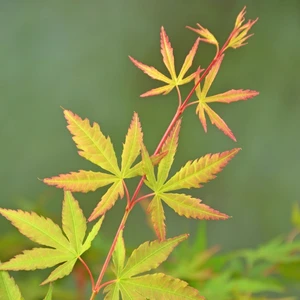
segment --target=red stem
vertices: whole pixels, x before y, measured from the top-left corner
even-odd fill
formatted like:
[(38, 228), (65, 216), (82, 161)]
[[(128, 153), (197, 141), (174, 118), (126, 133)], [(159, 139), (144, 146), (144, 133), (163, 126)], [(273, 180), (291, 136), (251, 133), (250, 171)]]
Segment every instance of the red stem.
[[(188, 105), (188, 102), (192, 96), (195, 90), (200, 83), (208, 73), (225, 50), (231, 38), (235, 31), (234, 30), (229, 37), (221, 49), (216, 55), (209, 65), (202, 74), (183, 102), (182, 104), (179, 98), (179, 105), (175, 114), (164, 134), (159, 143), (153, 155), (157, 155), (160, 151), (167, 138), (171, 131), (173, 127), (180, 117)], [(102, 280), (111, 258), (117, 242), (119, 235), (121, 231), (124, 227), (130, 212), (134, 206), (140, 199), (136, 199), (143, 185), (146, 176), (142, 176), (131, 199), (128, 204), (124, 215), (115, 236), (112, 244), (102, 268), (100, 274), (98, 278), (92, 294), (89, 300), (94, 300), (96, 295), (103, 286), (101, 283)], [(177, 88), (178, 95), (182, 96), (180, 94)], [(126, 188), (125, 190), (127, 195)]]
[(83, 259), (81, 257), (77, 258), (79, 259), (87, 271), (89, 275), (91, 281), (92, 287), (93, 290), (95, 286), (95, 283), (93, 277), (93, 276), (90, 269)]

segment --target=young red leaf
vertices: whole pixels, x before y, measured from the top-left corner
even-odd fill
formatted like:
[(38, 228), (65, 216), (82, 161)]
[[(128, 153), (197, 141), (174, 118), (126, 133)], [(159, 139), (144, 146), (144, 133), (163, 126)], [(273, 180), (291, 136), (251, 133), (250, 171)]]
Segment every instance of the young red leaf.
[(74, 192), (81, 192), (86, 193), (92, 191), (94, 191), (99, 188), (110, 184), (116, 181), (116, 177), (114, 175), (105, 173), (89, 171), (79, 170), (79, 172), (72, 172), (68, 174), (61, 174), (58, 176), (43, 179), (43, 182), (49, 185), (55, 186), (58, 188), (62, 188)]
[(152, 96), (161, 94), (165, 95), (169, 93), (174, 87), (185, 84), (193, 80), (196, 74), (194, 73), (184, 78), (185, 74), (191, 66), (195, 55), (197, 50), (200, 39), (197, 39), (189, 53), (186, 58), (180, 72), (178, 76), (176, 75), (175, 66), (174, 60), (173, 49), (170, 42), (168, 37), (163, 27), (161, 27), (160, 40), (161, 48), (161, 52), (163, 57), (163, 61), (170, 74), (171, 78), (167, 77), (153, 67), (151, 67), (140, 62), (129, 56), (130, 59), (134, 64), (136, 66), (152, 78), (167, 83), (164, 86), (157, 88), (151, 90), (147, 92), (142, 94), (141, 97)]
[(64, 114), (67, 121), (69, 125), (67, 127), (73, 136), (73, 140), (74, 140), (79, 150), (79, 154), (83, 157), (104, 169), (112, 173), (117, 176), (121, 175), (120, 174), (120, 170), (118, 166), (117, 160), (114, 149), (109, 137), (106, 138), (101, 131), (99, 125), (95, 123), (91, 126), (88, 119), (83, 120), (77, 115), (68, 110), (64, 110)]
[(254, 34), (247, 35), (252, 26), (257, 22), (258, 18), (254, 20), (248, 20), (248, 22), (247, 23), (243, 25), (243, 24), (245, 20), (244, 16), (246, 12), (246, 7), (244, 7), (237, 17), (234, 28), (230, 36), (230, 41), (225, 49), (231, 48), (230, 47), (235, 49), (240, 47), (246, 45), (245, 41), (253, 35)]
[(103, 196), (97, 206), (93, 211), (91, 215), (88, 220), (89, 222), (106, 213), (115, 203), (119, 197), (123, 198), (124, 194), (123, 182), (124, 181), (120, 180), (114, 183), (107, 191)]
[(180, 169), (174, 176), (168, 180), (160, 191), (163, 192), (167, 192), (182, 189), (197, 188), (201, 187), (201, 184), (209, 181), (215, 178), (217, 173), (221, 172), (222, 170), (227, 164), (241, 149), (239, 148), (234, 148), (234, 149), (220, 153), (212, 154), (208, 154), (196, 160), (192, 161), (188, 161), (185, 166)]
[(211, 220), (223, 220), (228, 219), (228, 215), (218, 212), (220, 211), (215, 210), (204, 204), (202, 204), (200, 199), (194, 198), (192, 196), (183, 194), (163, 193), (161, 197), (175, 212), (181, 216), (184, 216), (188, 218)]

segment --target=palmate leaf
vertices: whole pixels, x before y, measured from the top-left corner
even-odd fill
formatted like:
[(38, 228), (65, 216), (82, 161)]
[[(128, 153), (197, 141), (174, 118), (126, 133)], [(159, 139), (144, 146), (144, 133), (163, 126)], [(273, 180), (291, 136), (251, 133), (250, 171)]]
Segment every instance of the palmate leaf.
[(0, 270), (28, 270), (43, 269), (60, 264), (42, 284), (48, 283), (68, 275), (72, 270), (78, 258), (91, 246), (91, 242), (95, 237), (102, 223), (103, 219), (102, 217), (93, 228), (84, 243), (83, 242), (86, 232), (86, 220), (77, 202), (69, 191), (65, 191), (62, 212), (62, 226), (63, 232), (52, 220), (36, 215), (38, 214), (20, 211), (16, 211), (4, 209), (0, 209), (0, 213), (5, 217), (24, 235), (33, 241), (52, 248), (35, 248), (23, 251), (23, 253), (16, 256), (9, 261), (0, 265)]
[[(7, 300), (22, 300), (23, 298), (20, 291), (13, 278), (5, 271), (0, 271), (0, 299)], [(0, 265), (1, 267), (1, 263)]]
[(175, 124), (173, 129), (162, 148), (168, 154), (158, 163), (158, 170), (156, 178), (155, 170), (145, 146), (142, 146), (142, 160), (144, 164), (144, 172), (146, 175), (145, 183), (155, 194), (150, 202), (147, 211), (151, 216), (151, 221), (157, 236), (159, 240), (164, 240), (166, 236), (165, 216), (162, 201), (169, 206), (178, 214), (187, 218), (221, 220), (227, 219), (228, 216), (202, 203), (201, 200), (184, 194), (175, 194), (169, 192), (181, 189), (198, 188), (204, 183), (215, 178), (217, 173), (219, 173), (232, 158), (241, 150), (237, 148), (222, 153), (208, 154), (196, 160), (187, 162), (185, 166), (180, 169), (174, 176), (167, 180), (170, 169), (173, 162), (177, 147), (180, 128), (180, 121)]
[[(91, 126), (88, 119), (81, 119), (80, 117), (68, 110), (64, 110), (65, 117), (68, 123), (68, 127), (79, 150), (79, 154), (88, 160), (110, 173), (97, 172), (81, 170), (77, 172), (72, 172), (68, 174), (63, 174), (42, 180), (47, 184), (73, 192), (82, 192), (86, 193), (111, 184), (111, 186), (103, 196), (97, 207), (95, 209), (89, 219), (90, 221), (103, 214), (115, 204), (116, 200), (124, 195), (124, 191), (122, 183), (123, 179), (137, 176), (143, 172), (141, 163), (133, 167), (132, 166), (140, 153), (143, 136), (140, 122), (137, 113), (134, 113), (130, 126), (128, 130), (123, 148), (121, 170), (119, 167), (114, 149), (109, 137), (105, 137), (101, 131), (99, 126), (96, 122)], [(162, 155), (151, 158), (156, 164), (164, 155)]]
[[(205, 113), (207, 114), (212, 124), (216, 125), (216, 127), (222, 131), (225, 135), (229, 136), (232, 140), (236, 141), (235, 137), (230, 129), (221, 117), (213, 110), (208, 106), (208, 103), (216, 102), (225, 103), (229, 103), (252, 98), (258, 95), (259, 93), (255, 91), (251, 90), (241, 90), (243, 89), (235, 90), (230, 90), (224, 93), (219, 94), (212, 96), (207, 96), (209, 90), (218, 72), (223, 59), (225, 55), (221, 55), (206, 77), (202, 89), (199, 83), (195, 91), (199, 102), (196, 109), (196, 112), (198, 115), (205, 132), (207, 132), (207, 126)], [(199, 81), (199, 72), (197, 72), (195, 78), (195, 83)]]
[(195, 77), (196, 73), (192, 73), (190, 76), (184, 77), (187, 72), (191, 66), (199, 44), (200, 38), (197, 39), (189, 53), (186, 57), (180, 72), (178, 76), (176, 75), (174, 57), (173, 53), (173, 49), (170, 42), (168, 37), (163, 27), (161, 27), (160, 40), (161, 48), (161, 52), (163, 59), (163, 61), (170, 74), (170, 79), (153, 67), (144, 64), (140, 62), (129, 56), (130, 60), (140, 69), (146, 74), (152, 78), (167, 83), (164, 86), (157, 88), (151, 90), (147, 92), (142, 94), (141, 97), (152, 96), (161, 94), (165, 95), (172, 91), (174, 87), (185, 84), (189, 82)]
[[(204, 299), (196, 289), (189, 287), (187, 283), (176, 278), (160, 273), (150, 274), (152, 275), (136, 276), (137, 275), (149, 271), (156, 268), (164, 261), (165, 261), (177, 245), (189, 236), (185, 234), (183, 235), (168, 239), (162, 242), (156, 241), (144, 243), (134, 250), (128, 260), (124, 268), (120, 271), (116, 273), (117, 277), (111, 284), (107, 286), (103, 291), (106, 293), (105, 300), (113, 300), (120, 299), (120, 292), (123, 299)], [(120, 258), (123, 264), (125, 253), (123, 249), (124, 245), (123, 237), (121, 237), (115, 250), (116, 254), (114, 254), (118, 259), (113, 260), (114, 270), (120, 270)]]

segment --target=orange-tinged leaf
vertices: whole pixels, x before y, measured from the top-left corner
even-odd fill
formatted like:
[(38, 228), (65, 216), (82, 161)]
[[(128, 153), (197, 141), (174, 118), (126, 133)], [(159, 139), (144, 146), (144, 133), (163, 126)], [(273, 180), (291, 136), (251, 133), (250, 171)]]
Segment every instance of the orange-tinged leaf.
[(211, 69), (208, 74), (205, 78), (205, 81), (202, 89), (201, 96), (201, 100), (205, 99), (210, 88), (219, 70), (221, 64), (224, 57), (224, 55), (221, 55)]
[(178, 120), (174, 126), (172, 131), (168, 137), (167, 138), (162, 148), (162, 152), (167, 152), (166, 156), (161, 160), (158, 166), (158, 170), (157, 177), (158, 186), (162, 186), (168, 177), (169, 173), (170, 170), (174, 160), (174, 158), (178, 144), (178, 139), (180, 130), (181, 120)]
[(168, 37), (164, 29), (164, 27), (161, 27), (161, 31), (160, 35), (161, 39), (160, 38), (161, 48), (161, 53), (163, 57), (163, 61), (169, 72), (171, 76), (172, 80), (176, 80), (176, 76), (175, 65), (174, 60), (173, 49), (170, 42)]
[(86, 223), (86, 219), (79, 205), (78, 201), (75, 200), (71, 192), (65, 190), (64, 194), (64, 198), (62, 212), (62, 228), (74, 250), (75, 250), (78, 255), (80, 255), (83, 241), (87, 228)]
[(229, 136), (232, 140), (236, 141), (236, 139), (232, 132), (223, 119), (207, 105), (205, 103), (204, 108), (210, 119), (211, 123), (217, 126), (220, 130), (224, 132), (225, 135)]
[(42, 181), (49, 185), (55, 186), (58, 188), (62, 188), (74, 192), (81, 192), (86, 193), (92, 191), (94, 191), (99, 188), (110, 184), (117, 180), (114, 175), (105, 173), (89, 171), (79, 170), (79, 172), (72, 172), (68, 174), (61, 174), (57, 176), (50, 178), (46, 178)]
[(196, 112), (198, 115), (201, 123), (203, 127), (205, 132), (207, 132), (207, 126), (205, 112), (204, 107), (202, 103), (200, 103), (197, 105)]
[(170, 74), (171, 78), (167, 77), (153, 67), (151, 67), (140, 62), (129, 56), (130, 59), (133, 63), (136, 66), (149, 76), (154, 79), (159, 80), (168, 84), (154, 89), (153, 89), (142, 94), (141, 97), (153, 96), (161, 94), (165, 95), (172, 91), (175, 86), (183, 85), (189, 82), (195, 78), (196, 72), (193, 73), (187, 77), (183, 78), (186, 73), (191, 66), (195, 55), (197, 50), (200, 39), (197, 39), (192, 48), (186, 57), (178, 77), (176, 74), (174, 60), (173, 49), (170, 42), (168, 37), (163, 27), (161, 27), (161, 31), (160, 35), (161, 37), (160, 41), (161, 45), (161, 52), (163, 57), (163, 61)]
[(161, 192), (165, 192), (177, 190), (182, 189), (197, 188), (201, 187), (201, 184), (209, 181), (215, 178), (215, 175), (221, 171), (227, 164), (241, 149), (239, 148), (234, 148), (234, 149), (220, 153), (212, 154), (208, 154), (196, 160), (187, 162), (185, 166), (180, 169), (170, 180), (166, 182), (164, 186), (161, 190)]
[(205, 28), (198, 23), (197, 22), (197, 26), (200, 28), (193, 28), (189, 26), (187, 26), (185, 27), (195, 32), (201, 36), (201, 40), (207, 43), (213, 44), (217, 46), (217, 49), (219, 49), (219, 45), (218, 42), (212, 33), (206, 28)]
[(64, 114), (66, 119), (68, 123), (67, 127), (73, 136), (73, 140), (74, 140), (79, 150), (79, 154), (83, 157), (104, 169), (112, 173), (117, 176), (120, 176), (120, 170), (118, 166), (117, 160), (114, 149), (109, 137), (106, 138), (101, 131), (99, 126), (96, 122), (91, 126), (88, 119), (82, 120), (79, 116), (68, 110), (64, 110)]
[(165, 216), (163, 207), (159, 196), (155, 196), (152, 200), (148, 206), (147, 211), (147, 213), (149, 213), (151, 217), (151, 221), (155, 232), (159, 240), (163, 241), (164, 240), (165, 240), (166, 235)]
[(55, 265), (66, 261), (75, 256), (71, 253), (67, 253), (56, 249), (46, 248), (34, 248), (30, 250), (24, 250), (22, 254), (17, 255), (9, 261), (4, 263), (0, 265), (0, 270), (15, 270), (13, 271), (22, 270), (28, 270), (43, 269), (51, 267)]
[(76, 262), (77, 258), (74, 258), (74, 259), (67, 261), (59, 266), (52, 272), (51, 273), (47, 279), (40, 284), (43, 285), (44, 285), (50, 282), (52, 282), (60, 278), (62, 278), (70, 274), (71, 273)]
[(131, 278), (126, 280), (122, 280), (122, 286), (130, 291), (134, 292), (136, 294), (140, 294), (140, 298), (135, 297), (134, 299), (153, 299), (176, 300), (182, 300), (186, 299), (193, 300), (204, 300), (205, 298), (201, 296), (197, 290), (189, 286), (187, 282), (181, 280), (161, 273), (157, 273)]
[(171, 193), (164, 193), (160, 196), (166, 203), (169, 206), (178, 214), (181, 216), (184, 216), (188, 218), (200, 219), (211, 220), (218, 220), (222, 219), (223, 220), (228, 219), (228, 215), (218, 212), (220, 211), (215, 210), (204, 204), (202, 204), (200, 199), (194, 198), (190, 195)]
[(192, 48), (189, 53), (186, 57), (180, 72), (178, 76), (178, 81), (184, 80), (183, 79), (183, 78), (188, 70), (189, 70), (192, 65), (193, 61), (194, 58), (197, 51), (200, 40), (200, 38), (198, 38), (195, 42)]
[(187, 233), (173, 238), (171, 238), (161, 242), (157, 241), (149, 242), (144, 243), (134, 250), (128, 260), (126, 265), (121, 274), (120, 277), (124, 278), (128, 278), (147, 271), (157, 268), (161, 263), (165, 261), (173, 250), (177, 245), (188, 237)]
[(246, 12), (246, 6), (244, 6), (242, 10), (238, 15), (236, 19), (235, 25), (235, 29), (236, 28), (242, 27), (241, 26), (245, 19), (244, 16)]
[(137, 113), (134, 113), (133, 118), (128, 131), (127, 136), (126, 134), (125, 144), (123, 145), (122, 160), (121, 168), (123, 176), (126, 177), (126, 175), (134, 162), (140, 153), (141, 145), (143, 139), (143, 135), (140, 122)]
[(33, 241), (43, 245), (67, 251), (71, 250), (68, 240), (66, 239), (58, 225), (57, 225), (50, 219), (39, 216), (35, 212), (30, 213), (19, 210), (18, 211), (0, 208), (0, 213), (6, 218), (24, 235)]
[(136, 66), (140, 69), (146, 74), (152, 78), (156, 80), (162, 81), (168, 84), (172, 84), (172, 80), (167, 77), (153, 67), (146, 65), (140, 62), (133, 58), (134, 57), (129, 56), (130, 59), (134, 64)]
[(0, 299), (7, 300), (22, 300), (24, 299), (21, 294), (19, 287), (16, 284), (14, 280), (8, 273), (9, 272), (1, 271), (0, 272)]
[(170, 84), (171, 85), (166, 85), (158, 88), (152, 89), (151, 90), (140, 95), (140, 97), (144, 97), (153, 96), (161, 94), (166, 95), (171, 92), (174, 87), (174, 85)]
[(241, 90), (243, 89), (235, 90), (233, 89), (226, 92), (212, 96), (206, 97), (205, 102), (208, 103), (215, 102), (226, 103), (237, 102), (235, 101), (246, 100), (252, 98), (258, 95), (259, 94), (257, 91), (251, 90)]
[(114, 183), (107, 191), (103, 196), (97, 206), (92, 213), (88, 220), (89, 221), (91, 221), (102, 215), (104, 215), (115, 203), (119, 197), (120, 195), (121, 199), (124, 195), (123, 181), (119, 180)]

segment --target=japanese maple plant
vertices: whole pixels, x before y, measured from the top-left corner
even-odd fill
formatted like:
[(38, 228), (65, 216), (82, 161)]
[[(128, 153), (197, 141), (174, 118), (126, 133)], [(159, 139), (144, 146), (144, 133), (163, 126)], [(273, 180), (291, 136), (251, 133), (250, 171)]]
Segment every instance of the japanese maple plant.
[[(132, 63), (150, 77), (163, 82), (162, 86), (143, 93), (141, 97), (165, 95), (174, 90), (177, 95), (178, 107), (170, 123), (153, 154), (149, 153), (143, 142), (143, 133), (138, 114), (134, 112), (125, 140), (120, 161), (116, 156), (113, 145), (109, 137), (105, 136), (97, 123), (90, 124), (89, 119), (83, 119), (68, 109), (63, 111), (70, 132), (81, 156), (103, 169), (98, 172), (82, 170), (44, 179), (44, 183), (61, 189), (65, 192), (62, 207), (62, 224), (61, 228), (50, 219), (40, 216), (35, 213), (1, 208), (0, 213), (6, 218), (24, 235), (33, 241), (44, 246), (27, 250), (0, 265), (1, 271), (45, 269), (59, 264), (41, 284), (48, 284), (70, 274), (77, 260), (82, 263), (90, 279), (92, 290), (89, 298), (94, 300), (100, 291), (105, 293), (105, 299), (178, 299), (204, 299), (201, 292), (188, 285), (185, 281), (160, 273), (141, 274), (156, 268), (165, 261), (177, 245), (187, 239), (188, 234), (167, 238), (165, 222), (164, 205), (168, 205), (177, 215), (202, 220), (227, 220), (228, 216), (204, 204), (201, 200), (177, 191), (182, 189), (199, 188), (205, 183), (213, 179), (241, 149), (237, 148), (216, 154), (207, 154), (193, 161), (189, 161), (170, 178), (169, 172), (173, 162), (178, 144), (182, 117), (187, 108), (195, 107), (204, 131), (207, 132), (207, 119), (232, 140), (236, 141), (234, 134), (224, 121), (209, 105), (214, 102), (229, 103), (241, 100), (247, 100), (259, 94), (255, 90), (234, 89), (215, 95), (210, 95), (209, 91), (228, 49), (243, 47), (250, 36), (249, 31), (258, 19), (245, 22), (245, 7), (238, 15), (233, 29), (225, 43), (220, 46), (214, 35), (207, 29), (198, 24), (196, 28), (189, 27), (198, 37), (186, 57), (178, 74), (175, 69), (173, 50), (165, 29), (161, 26), (160, 37), (161, 55), (169, 74), (165, 75), (153, 67), (142, 63), (130, 56)], [(88, 262), (83, 261), (82, 254), (90, 248), (93, 240), (98, 234), (107, 211), (111, 209), (118, 200), (124, 198), (127, 203), (125, 211), (99, 274), (93, 274)], [(146, 241), (134, 250), (126, 261), (123, 232), (130, 214), (137, 204), (146, 199), (150, 202), (147, 211), (158, 239), (152, 242)], [(88, 222), (96, 222), (87, 234), (87, 220), (72, 192), (86, 193), (105, 186), (109, 186), (99, 202), (88, 218)], [(202, 42), (214, 45), (217, 51), (210, 64), (204, 69), (196, 66), (193, 73), (186, 75), (192, 66), (198, 47)], [(22, 299), (21, 292), (7, 272), (2, 272), (2, 283), (6, 288), (1, 291), (3, 299)], [(130, 191), (127, 185), (127, 178), (140, 177), (139, 182), (134, 190)], [(182, 97), (180, 86), (190, 83), (194, 84), (186, 97)], [(111, 265), (115, 278), (104, 282), (104, 276)], [(45, 299), (51, 299), (52, 284)], [(149, 188), (142, 191), (143, 186)]]

